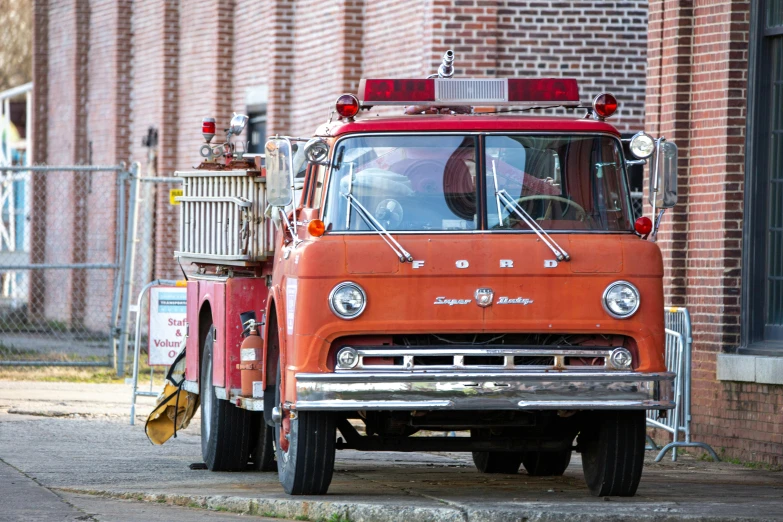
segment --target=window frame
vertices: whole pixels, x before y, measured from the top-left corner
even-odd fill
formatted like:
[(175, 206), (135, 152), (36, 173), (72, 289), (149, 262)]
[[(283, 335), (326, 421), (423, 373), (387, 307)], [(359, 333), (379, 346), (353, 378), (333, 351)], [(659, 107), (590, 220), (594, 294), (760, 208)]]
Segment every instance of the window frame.
[[(325, 196), (321, 208), (321, 217), (326, 221), (326, 213), (329, 208), (330, 188), (334, 159), (333, 155), (338, 149), (340, 142), (348, 138), (388, 136), (444, 136), (448, 135), (473, 136), (477, 138), (477, 167), (485, 162), (485, 138), (489, 136), (530, 135), (536, 136), (551, 135), (571, 135), (585, 137), (607, 137), (616, 141), (623, 164), (623, 180), (626, 191), (626, 203), (630, 217), (629, 230), (587, 230), (579, 229), (547, 230), (547, 234), (625, 234), (638, 235), (635, 231), (633, 225), (634, 216), (630, 194), (630, 183), (628, 177), (628, 171), (622, 139), (616, 135), (608, 132), (538, 131), (507, 130), (502, 131), (387, 132), (368, 132), (342, 135), (334, 142), (324, 183)], [(435, 230), (421, 231), (389, 231), (395, 235), (450, 234), (535, 234), (534, 230), (487, 230), (486, 176), (477, 176), (476, 182), (477, 192), (477, 226), (476, 230), (454, 231), (439, 231)], [(371, 230), (362, 230), (336, 231), (328, 230), (328, 235), (372, 235), (377, 233)]]
[(740, 303), (740, 345), (736, 351), (742, 354), (783, 356), (783, 340), (768, 339), (765, 332), (767, 305), (767, 262), (769, 202), (766, 197), (770, 181), (769, 176), (770, 164), (769, 143), (772, 110), (762, 101), (771, 99), (773, 67), (768, 67), (771, 63), (773, 39), (783, 38), (783, 25), (772, 28), (766, 28), (767, 0), (760, 0), (751, 4), (749, 45), (748, 88), (748, 103), (746, 124), (745, 157), (744, 210), (742, 236), (742, 265)]

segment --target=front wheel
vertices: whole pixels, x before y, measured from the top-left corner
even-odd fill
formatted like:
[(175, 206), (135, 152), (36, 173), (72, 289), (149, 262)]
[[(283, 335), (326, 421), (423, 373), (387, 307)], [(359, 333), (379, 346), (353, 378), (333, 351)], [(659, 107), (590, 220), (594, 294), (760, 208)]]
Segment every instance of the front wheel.
[(278, 366), (278, 373), (276, 402), (280, 417), (275, 429), (275, 444), (279, 479), (286, 493), (292, 495), (319, 495), (326, 494), (332, 478), (335, 458), (336, 422), (333, 414), (326, 412), (298, 412), (283, 410), (280, 398), (280, 371)]
[(641, 477), (644, 460), (646, 424), (644, 411), (609, 411), (595, 414), (589, 421), (589, 426), (581, 431), (578, 440), (578, 446), (581, 450), (584, 475), (590, 492), (595, 496), (633, 496), (636, 492)]
[(208, 469), (212, 471), (242, 471), (246, 468), (250, 450), (251, 425), (249, 412), (236, 407), (228, 401), (217, 398), (213, 381), (213, 359), (214, 331), (211, 326), (205, 342), (200, 374), (201, 420), (201, 436), (202, 456)]

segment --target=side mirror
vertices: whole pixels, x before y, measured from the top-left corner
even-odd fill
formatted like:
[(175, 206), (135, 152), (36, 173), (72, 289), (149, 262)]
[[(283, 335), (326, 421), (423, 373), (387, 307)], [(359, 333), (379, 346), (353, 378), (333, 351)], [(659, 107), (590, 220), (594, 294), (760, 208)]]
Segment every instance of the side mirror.
[(248, 121), (248, 116), (246, 115), (234, 113), (233, 117), (230, 121), (229, 130), (230, 134), (237, 136), (242, 133)]
[(293, 183), (294, 179), (291, 144), (287, 138), (273, 138), (266, 143), (265, 148), (266, 182), (267, 200), (269, 205), (276, 207), (287, 207), (293, 200)]
[(678, 198), (677, 176), (678, 148), (674, 143), (668, 142), (663, 138), (659, 138), (656, 142), (656, 147), (651, 159), (650, 168), (650, 185), (649, 190), (650, 204), (657, 209), (667, 209), (675, 206)]

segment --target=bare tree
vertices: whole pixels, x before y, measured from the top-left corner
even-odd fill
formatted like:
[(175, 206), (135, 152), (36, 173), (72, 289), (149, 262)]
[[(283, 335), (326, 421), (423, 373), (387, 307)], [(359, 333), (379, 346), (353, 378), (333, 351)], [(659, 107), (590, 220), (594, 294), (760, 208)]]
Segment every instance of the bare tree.
[(32, 81), (32, 46), (33, 0), (0, 0), (0, 91)]

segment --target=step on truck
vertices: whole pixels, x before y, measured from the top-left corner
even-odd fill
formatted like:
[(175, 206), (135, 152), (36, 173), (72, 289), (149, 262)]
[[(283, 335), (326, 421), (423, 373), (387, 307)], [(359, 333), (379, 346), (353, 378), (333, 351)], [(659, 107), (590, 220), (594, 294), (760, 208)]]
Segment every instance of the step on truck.
[[(207, 467), (213, 471), (276, 470), (287, 494), (325, 494), (331, 482), (337, 450), (470, 452), (480, 473), (517, 473), (522, 465), (530, 476), (562, 475), (575, 452), (580, 454), (587, 487), (593, 495), (635, 495), (643, 467), (646, 410), (673, 409), (673, 377), (664, 364), (663, 263), (655, 238), (664, 210), (676, 204), (677, 147), (671, 142), (640, 132), (626, 141), (609, 122), (618, 101), (607, 92), (582, 105), (576, 80), (564, 78), (454, 78), (451, 51), (437, 74), (425, 79), (363, 79), (356, 94), (340, 95), (327, 121), (310, 137), (274, 136), (265, 144), (264, 155), (245, 154), (238, 139), (248, 118), (235, 114), (223, 144), (213, 144), (215, 119), (203, 120), (202, 164), (191, 171), (176, 173), (184, 179), (178, 259), (187, 276), (187, 324), (184, 390), (200, 399), (202, 451)], [(647, 163), (653, 219), (633, 216), (627, 168)], [(541, 108), (559, 108), (566, 116), (541, 116)]]

